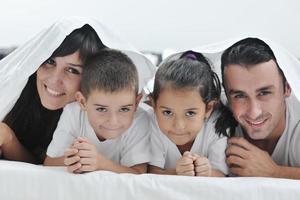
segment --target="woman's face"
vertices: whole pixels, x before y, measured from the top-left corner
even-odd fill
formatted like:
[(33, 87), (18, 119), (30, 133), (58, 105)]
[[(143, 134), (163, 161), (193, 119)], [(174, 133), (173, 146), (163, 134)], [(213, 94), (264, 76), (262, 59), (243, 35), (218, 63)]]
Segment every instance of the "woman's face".
[(79, 57), (79, 53), (78, 51), (74, 53), (63, 57), (58, 57), (50, 58), (41, 65), (37, 71), (37, 88), (39, 96), (41, 100), (42, 105), (46, 108), (50, 110), (56, 110), (62, 108), (67, 104), (75, 100), (75, 92), (79, 90), (81, 78), (82, 70), (82, 63)]

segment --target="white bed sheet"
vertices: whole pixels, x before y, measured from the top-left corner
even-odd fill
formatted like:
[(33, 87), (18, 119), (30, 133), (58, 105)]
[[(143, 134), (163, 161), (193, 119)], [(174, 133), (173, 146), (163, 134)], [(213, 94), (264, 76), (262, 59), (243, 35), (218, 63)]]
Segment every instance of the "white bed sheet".
[(218, 178), (196, 177), (173, 176), (146, 174), (141, 175), (125, 174), (117, 174), (105, 171), (100, 171), (83, 174), (72, 174), (66, 171), (65, 167), (47, 167), (18, 162), (0, 160), (0, 200), (16, 199), (45, 200), (71, 199), (73, 200), (106, 199), (155, 200), (163, 200), (170, 199), (175, 200), (212, 199), (216, 200), (221, 199), (241, 199), (245, 200), (250, 199), (266, 199), (270, 200), (283, 199), (293, 200), (300, 199), (300, 181), (296, 180), (252, 177), (246, 178)]

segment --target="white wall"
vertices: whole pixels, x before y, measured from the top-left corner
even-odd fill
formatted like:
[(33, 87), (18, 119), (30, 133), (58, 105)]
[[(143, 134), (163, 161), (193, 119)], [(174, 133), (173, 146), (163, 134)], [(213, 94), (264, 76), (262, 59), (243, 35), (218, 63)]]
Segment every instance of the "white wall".
[(141, 50), (146, 50), (161, 51), (166, 48), (173, 48), (178, 49), (192, 47), (218, 41), (236, 36), (253, 34), (268, 37), (280, 43), (297, 56), (300, 57), (300, 30), (298, 21), (300, 18), (300, 1), (296, 0), (199, 0), (107, 0), (65, 0), (60, 2), (52, 0), (2, 0), (0, 7), (0, 47), (14, 45), (18, 45), (29, 39), (43, 28), (51, 24), (56, 20), (64, 16), (89, 16), (98, 18), (116, 30), (126, 39), (132, 42), (135, 46)]

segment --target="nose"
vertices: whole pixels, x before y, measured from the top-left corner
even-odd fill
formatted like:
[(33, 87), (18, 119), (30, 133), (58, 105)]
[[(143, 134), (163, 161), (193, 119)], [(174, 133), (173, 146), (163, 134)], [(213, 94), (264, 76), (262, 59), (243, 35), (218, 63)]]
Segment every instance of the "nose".
[(183, 118), (179, 117), (175, 117), (174, 124), (174, 128), (175, 126), (176, 130), (184, 130), (186, 125), (185, 122), (185, 120)]
[(261, 106), (259, 102), (260, 101), (255, 100), (251, 100), (249, 103), (249, 104), (247, 112), (247, 116), (251, 119), (255, 119), (259, 118), (260, 115), (261, 117), (262, 111)]
[(110, 113), (108, 120), (108, 121), (111, 126), (115, 126), (118, 125), (118, 115), (117, 114), (112, 112), (113, 113)]
[(58, 67), (55, 68), (57, 69), (55, 69), (50, 77), (52, 83), (54, 84), (61, 85), (63, 84), (64, 77), (65, 73), (64, 75), (64, 70), (63, 70)]

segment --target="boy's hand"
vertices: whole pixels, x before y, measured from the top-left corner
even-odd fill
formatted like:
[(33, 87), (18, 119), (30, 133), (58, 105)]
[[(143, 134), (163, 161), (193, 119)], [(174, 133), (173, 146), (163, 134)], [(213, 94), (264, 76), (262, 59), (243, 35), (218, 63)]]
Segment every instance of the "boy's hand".
[(83, 172), (87, 172), (94, 171), (99, 169), (99, 163), (101, 163), (100, 159), (101, 159), (102, 156), (98, 154), (97, 150), (94, 144), (93, 144), (86, 138), (80, 137), (76, 140), (79, 142), (75, 142), (73, 146), (75, 148), (78, 150), (77, 156), (79, 156), (80, 157), (79, 164), (81, 164), (80, 171)]
[(212, 172), (212, 168), (208, 159), (208, 158), (197, 155), (196, 154), (196, 158), (194, 162), (195, 170), (195, 175), (198, 176), (209, 176), (207, 177), (211, 176)]
[(77, 155), (78, 153), (78, 149), (71, 147), (67, 149), (66, 149), (64, 153), (64, 163), (67, 167), (67, 170), (72, 173), (81, 173), (80, 168), (81, 168), (81, 164), (79, 163), (80, 159), (81, 158)]
[(194, 161), (195, 157), (188, 151), (186, 151), (181, 158), (177, 160), (176, 167), (176, 174), (180, 175), (191, 176), (195, 176)]

